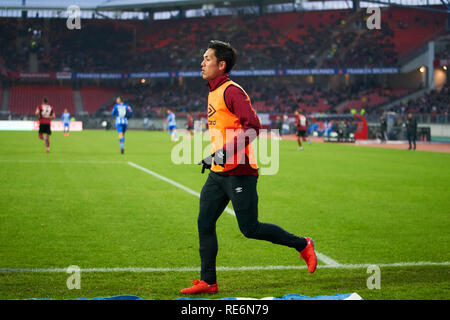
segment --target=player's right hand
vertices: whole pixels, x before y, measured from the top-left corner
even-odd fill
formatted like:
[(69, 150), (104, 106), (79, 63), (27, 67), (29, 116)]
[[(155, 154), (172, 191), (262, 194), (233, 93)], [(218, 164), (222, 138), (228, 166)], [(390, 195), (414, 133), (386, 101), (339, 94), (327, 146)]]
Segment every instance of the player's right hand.
[(211, 155), (201, 160), (198, 164), (198, 165), (202, 165), (202, 174), (204, 173), (205, 169), (211, 169), (212, 161), (214, 154)]

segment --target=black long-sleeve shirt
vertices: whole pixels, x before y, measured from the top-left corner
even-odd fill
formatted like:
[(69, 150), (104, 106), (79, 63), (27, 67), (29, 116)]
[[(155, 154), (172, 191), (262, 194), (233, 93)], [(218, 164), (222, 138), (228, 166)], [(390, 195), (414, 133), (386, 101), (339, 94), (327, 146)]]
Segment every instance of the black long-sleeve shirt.
[(416, 118), (412, 117), (413, 118), (408, 118), (406, 122), (407, 132), (409, 134), (416, 134), (417, 132), (417, 122)]

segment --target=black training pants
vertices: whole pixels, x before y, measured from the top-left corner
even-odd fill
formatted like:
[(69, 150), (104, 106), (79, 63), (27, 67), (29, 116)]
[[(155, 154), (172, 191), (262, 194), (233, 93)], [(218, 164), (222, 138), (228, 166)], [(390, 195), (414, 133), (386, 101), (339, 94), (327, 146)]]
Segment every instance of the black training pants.
[(416, 132), (412, 132), (407, 134), (409, 145), (409, 149), (411, 149), (413, 144), (414, 149), (415, 151), (416, 147), (416, 138), (417, 140)]
[(211, 171), (201, 192), (200, 201), (200, 210), (198, 218), (199, 248), (201, 263), (201, 279), (210, 284), (216, 283), (216, 258), (218, 250), (218, 245), (216, 233), (216, 222), (231, 199), (240, 230), (247, 238), (250, 238), (269, 241), (273, 243), (283, 245), (294, 248), (298, 251), (303, 250), (306, 246), (306, 242), (305, 238), (296, 236), (287, 232), (278, 226), (273, 224), (258, 222), (258, 208), (257, 181), (258, 177), (254, 176), (228, 176), (220, 175)]

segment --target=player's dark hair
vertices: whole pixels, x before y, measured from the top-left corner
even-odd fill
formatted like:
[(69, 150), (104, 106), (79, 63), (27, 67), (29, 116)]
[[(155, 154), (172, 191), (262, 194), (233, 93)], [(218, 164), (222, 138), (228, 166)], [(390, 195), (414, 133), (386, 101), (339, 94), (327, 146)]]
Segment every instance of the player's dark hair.
[(117, 99), (120, 99), (121, 102), (123, 102), (123, 98), (120, 96), (118, 96)]
[(43, 97), (43, 101), (42, 99), (43, 103), (48, 103), (48, 101), (47, 97)]
[(226, 67), (225, 72), (228, 73), (231, 71), (235, 64), (236, 63), (237, 53), (236, 49), (234, 48), (228, 43), (222, 41), (216, 40), (211, 40), (209, 43), (208, 48), (213, 49), (218, 62), (223, 61), (227, 62), (226, 63)]

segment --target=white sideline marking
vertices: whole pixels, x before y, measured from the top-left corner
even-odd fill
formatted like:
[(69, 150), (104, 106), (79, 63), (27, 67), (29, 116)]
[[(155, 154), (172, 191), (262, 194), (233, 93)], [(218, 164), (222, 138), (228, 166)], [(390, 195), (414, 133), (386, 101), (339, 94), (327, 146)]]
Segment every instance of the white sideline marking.
[[(138, 169), (156, 177), (157, 178), (169, 183), (197, 197), (200, 197), (200, 193), (197, 192), (172, 180), (163, 176), (160, 175), (150, 170), (140, 166), (132, 162), (128, 162), (128, 164)], [(228, 213), (234, 216), (235, 216), (235, 214), (233, 210), (227, 207), (226, 206), (225, 211)]]
[[(180, 184), (175, 181), (165, 177), (155, 172), (131, 162), (115, 161), (108, 161), (86, 160), (34, 160), (20, 159), (18, 160), (0, 159), (0, 162), (13, 163), (56, 163), (89, 164), (127, 164), (136, 168), (153, 176), (185, 191), (197, 197), (201, 197), (199, 193), (187, 187)], [(317, 258), (327, 265), (334, 266), (340, 265), (337, 261), (321, 253), (316, 251)], [(234, 216), (235, 216), (235, 211), (227, 206), (224, 211)]]
[[(450, 266), (450, 262), (402, 262), (396, 263), (364, 264), (351, 264), (329, 265), (318, 265), (316, 269), (365, 269), (372, 265), (376, 265), (380, 267), (409, 267), (432, 266)], [(196, 272), (201, 271), (199, 267), (166, 268), (148, 268), (126, 267), (119, 267), (117, 268), (90, 268), (80, 269), (80, 272), (98, 272), (102, 273), (115, 272), (152, 273), (155, 272)], [(217, 271), (241, 271), (264, 270), (294, 270), (307, 269), (307, 266), (290, 265), (285, 266), (279, 265), (281, 266), (252, 266), (230, 267), (217, 267)], [(28, 272), (41, 273), (66, 273), (68, 268), (0, 268), (0, 273)]]
[[(128, 164), (140, 170), (152, 175), (181, 189), (195, 196), (200, 197), (200, 194), (197, 192), (174, 181), (170, 179), (160, 175), (150, 170), (140, 166), (132, 162), (128, 162)], [(317, 258), (327, 265), (334, 266), (338, 266), (339, 264), (338, 262), (327, 256), (316, 251)], [(234, 210), (227, 207), (226, 206), (225, 211), (228, 213), (234, 216), (235, 216), (235, 214)]]
[(317, 258), (327, 265), (332, 266), (339, 266), (340, 264), (338, 262), (331, 258), (323, 254), (318, 252), (315, 249), (315, 251)]
[(174, 181), (170, 179), (160, 175), (150, 170), (140, 166), (132, 162), (128, 162), (128, 164), (155, 177), (175, 186), (195, 196), (200, 197), (200, 194), (197, 192)]

